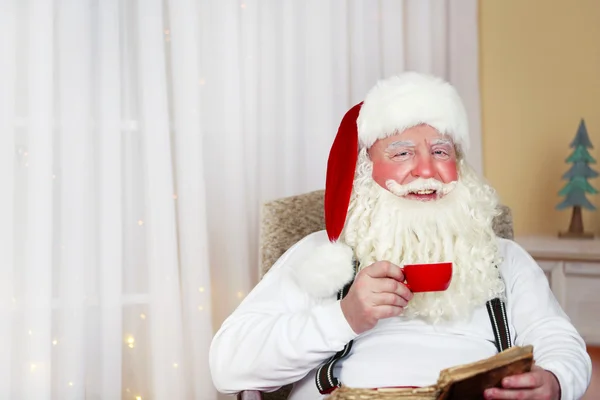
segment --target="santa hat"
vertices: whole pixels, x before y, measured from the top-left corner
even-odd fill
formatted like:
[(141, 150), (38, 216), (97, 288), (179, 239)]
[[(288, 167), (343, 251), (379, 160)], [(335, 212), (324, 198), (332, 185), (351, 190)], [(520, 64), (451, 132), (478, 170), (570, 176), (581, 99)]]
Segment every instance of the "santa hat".
[(316, 251), (299, 274), (300, 283), (315, 295), (319, 297), (331, 296), (353, 278), (352, 251), (348, 246), (337, 242), (345, 223), (351, 195), (359, 151), (363, 148), (369, 148), (378, 140), (400, 133), (409, 128), (425, 123), (443, 134), (449, 136), (462, 151), (467, 150), (469, 143), (467, 114), (461, 99), (454, 87), (440, 78), (413, 72), (407, 72), (378, 82), (368, 93), (364, 101), (352, 107), (343, 117), (329, 155), (327, 170), (324, 207), (326, 230), (331, 243)]

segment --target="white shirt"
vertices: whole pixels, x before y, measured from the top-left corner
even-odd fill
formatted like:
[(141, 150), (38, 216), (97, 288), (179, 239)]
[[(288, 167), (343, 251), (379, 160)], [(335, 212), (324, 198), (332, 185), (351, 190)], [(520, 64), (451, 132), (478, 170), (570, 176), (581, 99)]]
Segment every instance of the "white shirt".
[[(496, 353), (492, 326), (484, 305), (475, 311), (469, 321), (435, 326), (421, 320), (396, 317), (382, 320), (372, 329), (359, 335), (355, 334), (344, 317), (339, 302), (335, 298), (319, 299), (311, 296), (298, 285), (290, 272), (328, 240), (326, 233), (321, 231), (304, 238), (284, 254), (221, 327), (213, 339), (210, 352), (210, 365), (214, 383), (219, 391), (232, 394), (244, 390), (272, 391), (287, 384), (297, 382), (289, 400), (323, 399), (315, 385), (314, 370), (351, 340), (355, 341), (350, 355), (336, 364), (335, 375), (348, 387), (425, 386), (435, 384), (442, 369), (487, 358)], [(513, 343), (518, 346), (533, 344), (536, 364), (554, 373), (559, 380), (563, 399), (579, 399), (588, 387), (591, 376), (591, 362), (584, 342), (559, 305), (550, 289), (544, 273), (526, 251), (513, 241), (498, 238), (500, 252), (503, 262), (499, 267), (506, 286), (508, 320)]]

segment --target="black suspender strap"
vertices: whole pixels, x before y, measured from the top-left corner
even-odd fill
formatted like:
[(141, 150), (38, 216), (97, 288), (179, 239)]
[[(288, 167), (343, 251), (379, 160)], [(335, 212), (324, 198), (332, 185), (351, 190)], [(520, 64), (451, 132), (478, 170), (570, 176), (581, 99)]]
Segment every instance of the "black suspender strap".
[(501, 352), (511, 347), (512, 347), (511, 339), (509, 330), (505, 304), (501, 299), (496, 298), (487, 302), (486, 306), (493, 330), (495, 339), (495, 342), (498, 352)]
[[(320, 394), (329, 394), (337, 388), (341, 386), (341, 382), (332, 374), (336, 363), (347, 356), (350, 352), (352, 347), (353, 341), (351, 341), (346, 344), (342, 350), (338, 352), (321, 365), (316, 372), (316, 384)], [(353, 280), (344, 286), (344, 288), (338, 292), (337, 300), (342, 300), (347, 294), (353, 282)], [(354, 268), (356, 274), (357, 266), (355, 261)]]

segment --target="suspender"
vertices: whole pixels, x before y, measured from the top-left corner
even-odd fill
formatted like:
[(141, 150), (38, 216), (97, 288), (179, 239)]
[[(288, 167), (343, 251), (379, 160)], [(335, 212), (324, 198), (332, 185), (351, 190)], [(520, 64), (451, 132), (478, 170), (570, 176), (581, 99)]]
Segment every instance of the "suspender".
[(513, 346), (512, 345), (508, 324), (505, 305), (504, 301), (500, 300), (498, 297), (487, 302), (486, 305), (488, 313), (492, 326), (494, 332), (495, 342), (498, 352), (501, 352)]
[[(322, 394), (328, 394), (337, 388), (341, 386), (341, 382), (333, 375), (333, 370), (337, 362), (344, 358), (349, 354), (352, 347), (353, 341), (351, 341), (346, 344), (342, 350), (338, 352), (318, 368), (315, 379), (318, 390)], [(338, 292), (338, 301), (344, 298), (348, 292), (353, 282), (352, 281), (345, 285), (343, 289)], [(355, 272), (356, 270), (356, 263), (355, 265)]]
[[(497, 298), (487, 301), (486, 306), (494, 334), (496, 349), (500, 352), (512, 347), (505, 304), (501, 299)], [(317, 369), (315, 378), (317, 387), (321, 394), (329, 394), (343, 384), (332, 374), (336, 363), (347, 356), (350, 352), (352, 347), (353, 341), (349, 341), (344, 348), (329, 359)], [(346, 296), (353, 282), (353, 280), (347, 284), (338, 293), (337, 299), (340, 300)], [(356, 273), (356, 261), (354, 265)]]

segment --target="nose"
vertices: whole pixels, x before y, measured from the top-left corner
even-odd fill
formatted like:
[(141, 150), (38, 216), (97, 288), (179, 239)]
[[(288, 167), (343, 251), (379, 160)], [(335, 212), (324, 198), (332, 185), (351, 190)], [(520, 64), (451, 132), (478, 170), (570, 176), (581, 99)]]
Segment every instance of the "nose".
[(434, 177), (433, 164), (431, 156), (428, 154), (426, 155), (418, 155), (416, 158), (417, 163), (416, 164), (412, 171), (412, 175), (415, 177), (423, 178), (425, 179)]

